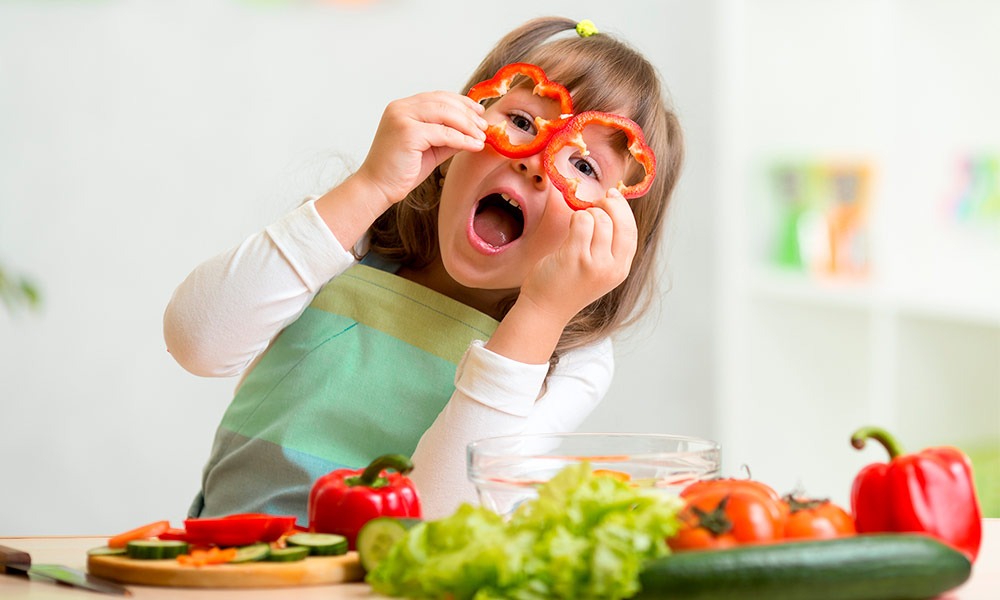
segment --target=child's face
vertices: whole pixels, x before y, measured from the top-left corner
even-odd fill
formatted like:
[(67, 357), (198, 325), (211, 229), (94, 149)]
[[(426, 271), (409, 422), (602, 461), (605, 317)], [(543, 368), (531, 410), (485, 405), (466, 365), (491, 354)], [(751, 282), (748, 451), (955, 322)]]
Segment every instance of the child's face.
[[(442, 261), (450, 276), (465, 287), (493, 290), (512, 290), (520, 287), (535, 264), (558, 249), (567, 236), (573, 211), (549, 179), (542, 166), (542, 153), (519, 159), (505, 158), (488, 145), (477, 153), (460, 152), (451, 161), (442, 190), (438, 223)], [(561, 172), (572, 168), (572, 176), (581, 180), (581, 186), (601, 190), (601, 196), (624, 177), (627, 152), (612, 144), (610, 136), (597, 132), (586, 136), (589, 154), (584, 157), (577, 149), (565, 148), (557, 154)], [(535, 136), (534, 118), (556, 119), (559, 115), (558, 105), (554, 101), (531, 94), (530, 87), (513, 89), (487, 109), (485, 117), (490, 124), (504, 120), (512, 144), (526, 143)]]

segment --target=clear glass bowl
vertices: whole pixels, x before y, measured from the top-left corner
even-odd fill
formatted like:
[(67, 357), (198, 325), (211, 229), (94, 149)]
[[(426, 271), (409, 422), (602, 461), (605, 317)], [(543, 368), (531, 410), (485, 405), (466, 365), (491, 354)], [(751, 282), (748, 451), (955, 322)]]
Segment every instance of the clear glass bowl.
[(510, 514), (522, 501), (536, 496), (536, 488), (568, 465), (587, 461), (593, 470), (607, 470), (626, 475), (630, 483), (675, 494), (693, 481), (716, 477), (720, 474), (721, 456), (720, 445), (713, 441), (694, 437), (663, 434), (618, 433), (566, 433), (562, 434), (529, 434), (489, 438), (470, 443), (467, 448), (468, 477), (476, 487), (481, 504), (502, 515)]

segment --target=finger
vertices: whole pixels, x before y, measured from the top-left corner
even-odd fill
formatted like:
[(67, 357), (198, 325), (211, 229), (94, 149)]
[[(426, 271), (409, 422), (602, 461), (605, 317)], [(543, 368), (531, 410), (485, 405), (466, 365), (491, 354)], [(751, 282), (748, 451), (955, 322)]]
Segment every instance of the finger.
[(485, 138), (477, 136), (470, 136), (459, 130), (447, 125), (436, 123), (421, 124), (421, 136), (428, 146), (424, 149), (441, 148), (449, 148), (459, 151), (463, 150), (473, 152), (477, 152), (483, 149)]
[(634, 215), (628, 202), (616, 188), (611, 188), (605, 197), (594, 204), (598, 208), (603, 209), (613, 222), (613, 238), (611, 244), (611, 253), (617, 257), (633, 257), (636, 251), (638, 240), (637, 226)]
[(454, 94), (433, 93), (425, 96), (413, 106), (413, 117), (421, 121), (429, 123), (438, 123), (452, 127), (471, 137), (485, 138), (485, 130), (489, 125), (476, 108), (481, 106), (465, 97)]
[(613, 256), (613, 252), (612, 248), (614, 235), (614, 223), (611, 217), (606, 210), (600, 207), (592, 206), (585, 210), (593, 216), (594, 224), (590, 248), (591, 253), (594, 257), (611, 259)]
[(583, 255), (590, 258), (595, 225), (594, 215), (589, 211), (575, 211), (571, 218), (569, 230), (569, 234), (563, 246), (575, 256)]

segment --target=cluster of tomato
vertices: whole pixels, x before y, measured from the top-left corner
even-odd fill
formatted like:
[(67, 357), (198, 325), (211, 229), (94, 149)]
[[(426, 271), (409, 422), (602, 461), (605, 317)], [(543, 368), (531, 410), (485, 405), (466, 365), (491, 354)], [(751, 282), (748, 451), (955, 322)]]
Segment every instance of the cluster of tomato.
[(825, 539), (856, 534), (855, 521), (847, 511), (827, 499), (811, 499), (790, 495), (782, 497), (771, 487), (761, 482), (748, 479), (715, 479), (693, 483), (679, 494), (686, 504), (679, 515), (683, 526), (667, 543), (675, 551), (698, 549), (716, 549), (748, 544), (775, 542), (796, 539)]

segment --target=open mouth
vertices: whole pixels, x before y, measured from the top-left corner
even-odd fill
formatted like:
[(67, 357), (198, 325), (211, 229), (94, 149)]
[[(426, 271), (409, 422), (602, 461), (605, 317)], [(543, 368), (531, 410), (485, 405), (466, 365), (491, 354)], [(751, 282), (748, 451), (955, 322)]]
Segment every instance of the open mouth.
[(517, 201), (502, 193), (488, 195), (480, 200), (477, 206), (473, 221), (473, 229), (477, 236), (489, 245), (497, 248), (501, 248), (517, 239), (522, 235), (524, 227), (524, 216)]

